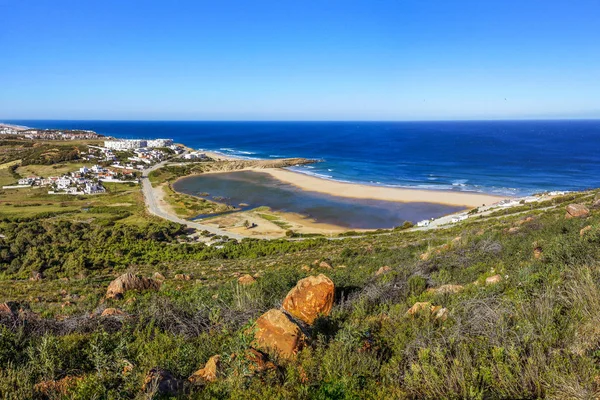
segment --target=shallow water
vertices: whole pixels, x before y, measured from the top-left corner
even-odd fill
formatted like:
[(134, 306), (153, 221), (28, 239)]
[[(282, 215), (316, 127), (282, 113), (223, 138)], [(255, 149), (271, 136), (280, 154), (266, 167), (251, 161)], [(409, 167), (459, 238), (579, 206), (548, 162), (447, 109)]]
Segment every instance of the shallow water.
[(173, 188), (180, 192), (197, 196), (207, 193), (206, 198), (214, 200), (215, 197), (224, 198), (226, 203), (238, 207), (242, 203), (245, 210), (262, 206), (267, 206), (276, 211), (298, 213), (314, 219), (318, 222), (356, 229), (394, 228), (406, 221), (416, 222), (424, 219), (440, 217), (464, 209), (463, 207), (442, 205), (433, 203), (400, 203), (387, 201), (355, 199), (333, 196), (316, 192), (304, 191), (294, 186), (277, 180), (266, 174), (252, 171), (241, 171), (237, 172), (200, 175), (182, 179), (174, 184)]

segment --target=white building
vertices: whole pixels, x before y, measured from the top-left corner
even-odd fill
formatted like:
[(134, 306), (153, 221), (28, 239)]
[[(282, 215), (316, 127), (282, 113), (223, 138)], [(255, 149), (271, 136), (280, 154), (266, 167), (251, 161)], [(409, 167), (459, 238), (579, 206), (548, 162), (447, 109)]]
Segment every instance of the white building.
[(430, 225), (430, 221), (428, 220), (421, 220), (423, 221), (419, 221), (417, 224), (418, 227), (426, 227)]
[(84, 193), (89, 194), (93, 194), (104, 193), (106, 189), (102, 186), (98, 184), (92, 183), (87, 183), (84, 189)]
[(148, 140), (147, 143), (147, 147), (153, 148), (158, 147), (167, 147), (172, 145), (174, 140), (170, 139), (154, 139), (152, 140)]
[(113, 140), (104, 142), (104, 146), (109, 149), (118, 150), (131, 150), (139, 148), (147, 147), (148, 144), (146, 140), (131, 139), (133, 140)]

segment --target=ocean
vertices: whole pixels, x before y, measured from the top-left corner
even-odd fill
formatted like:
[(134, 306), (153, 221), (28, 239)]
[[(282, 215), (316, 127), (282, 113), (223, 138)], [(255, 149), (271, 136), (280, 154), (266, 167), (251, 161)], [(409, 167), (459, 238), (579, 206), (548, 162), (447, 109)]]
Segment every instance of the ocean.
[(561, 190), (581, 190), (600, 186), (600, 120), (538, 121), (465, 121), (431, 122), (208, 122), (186, 121), (106, 121), (15, 120), (3, 122), (41, 128), (86, 129), (121, 138), (170, 138), (193, 148), (217, 151), (230, 155), (248, 158), (302, 157), (323, 159), (322, 163), (295, 168), (295, 170), (327, 179), (396, 187), (469, 191), (493, 194), (522, 196), (544, 191)]

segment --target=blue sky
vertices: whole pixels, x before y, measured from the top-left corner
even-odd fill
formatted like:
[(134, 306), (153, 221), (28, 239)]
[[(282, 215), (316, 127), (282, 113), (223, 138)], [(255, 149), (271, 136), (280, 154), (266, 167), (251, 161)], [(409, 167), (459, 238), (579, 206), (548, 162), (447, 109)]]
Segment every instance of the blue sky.
[(160, 119), (225, 120), (397, 120), (531, 118), (600, 118), (600, 1), (507, 0), (447, 1), (430, 0), (354, 1), (350, 0), (162, 1), (111, 0), (93, 1), (68, 0), (0, 0), (0, 119)]

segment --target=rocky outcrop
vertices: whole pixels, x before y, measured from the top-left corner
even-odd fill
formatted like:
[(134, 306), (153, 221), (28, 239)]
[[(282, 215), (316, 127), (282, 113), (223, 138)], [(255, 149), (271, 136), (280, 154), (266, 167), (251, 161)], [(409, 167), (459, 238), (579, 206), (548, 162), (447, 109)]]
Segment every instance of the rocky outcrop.
[(584, 218), (588, 216), (590, 212), (589, 210), (586, 206), (579, 204), (571, 204), (566, 207), (566, 211), (565, 218), (569, 219), (570, 218)]
[(159, 290), (161, 283), (151, 278), (139, 277), (130, 273), (126, 273), (111, 282), (107, 289), (106, 298), (119, 298), (123, 297), (124, 293), (130, 290)]
[(329, 315), (333, 305), (335, 289), (334, 283), (325, 275), (321, 274), (317, 276), (310, 276), (299, 281), (295, 287), (290, 290), (283, 302), (283, 309), (296, 318), (310, 325), (312, 325), (316, 318), (321, 315), (325, 316)]
[(486, 285), (490, 285), (498, 283), (502, 281), (502, 279), (501, 275), (497, 274), (496, 275), (488, 277), (485, 281)]
[(444, 321), (447, 319), (448, 314), (448, 310), (441, 306), (434, 306), (429, 302), (417, 302), (407, 311), (406, 315), (413, 317), (419, 316), (427, 316)]
[(319, 162), (319, 160), (300, 158), (285, 158), (283, 159), (259, 160), (237, 160), (217, 161), (209, 163), (202, 163), (203, 170), (206, 172), (211, 171), (233, 171), (252, 168), (258, 169), (277, 168), (282, 168), (299, 165), (313, 164)]
[(246, 275), (243, 275), (238, 278), (238, 283), (241, 285), (250, 285), (256, 282), (256, 279), (250, 275), (248, 274), (244, 274)]
[(186, 389), (186, 381), (174, 377), (170, 371), (159, 368), (152, 368), (147, 374), (144, 380), (142, 390), (147, 393), (158, 393), (162, 395), (175, 396), (183, 394)]
[(459, 292), (463, 290), (464, 286), (460, 285), (448, 284), (444, 284), (446, 285), (442, 285), (437, 288), (431, 288), (427, 289), (427, 292), (438, 294), (454, 294)]
[(123, 311), (116, 308), (106, 308), (101, 314), (102, 317), (113, 316), (122, 316), (127, 315)]
[(306, 338), (299, 326), (290, 319), (286, 314), (279, 310), (275, 309), (271, 309), (257, 319), (255, 326), (256, 330), (255, 335), (255, 346), (260, 349), (277, 353), (281, 357), (287, 359), (292, 358), (303, 348)]
[(214, 355), (206, 362), (205, 366), (192, 374), (188, 379), (191, 383), (196, 384), (202, 384), (208, 382), (215, 382), (222, 373), (221, 368), (221, 359), (220, 355)]

